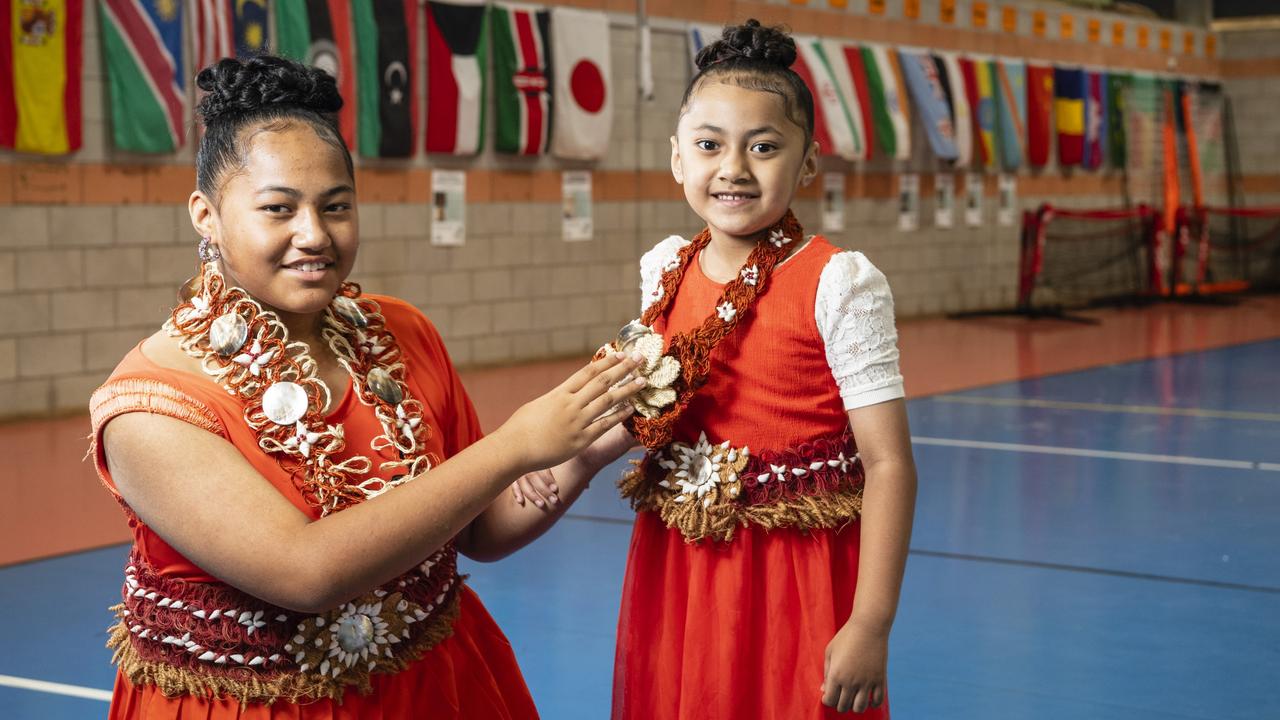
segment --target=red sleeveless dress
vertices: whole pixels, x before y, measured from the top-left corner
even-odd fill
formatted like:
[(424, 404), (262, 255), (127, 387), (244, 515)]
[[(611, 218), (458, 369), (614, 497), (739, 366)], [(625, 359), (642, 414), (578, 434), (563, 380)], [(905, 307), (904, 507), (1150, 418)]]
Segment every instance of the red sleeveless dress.
[[(831, 720), (846, 717), (821, 704), (825, 647), (850, 616), (858, 571), (860, 522), (830, 529), (762, 528), (752, 525), (739, 529), (729, 541), (687, 541), (678, 529), (668, 528), (656, 511), (640, 511), (635, 523), (623, 589), (614, 669), (613, 720)], [(694, 397), (675, 428), (674, 440), (692, 445), (705, 432), (708, 441), (759, 450), (791, 448), (848, 431), (848, 420), (815, 318), (815, 301), (822, 269), (841, 250), (817, 236), (774, 271), (769, 287), (738, 326), (714, 351), (708, 382)], [(724, 286), (704, 276), (696, 258), (687, 270), (668, 314), (654, 329), (665, 337), (697, 326), (713, 313)], [(888, 719), (888, 703), (855, 717)]]
[[(339, 698), (305, 698), (243, 703), (230, 696), (192, 692), (166, 695), (156, 684), (134, 683), (124, 671), (118, 673), (109, 715), (114, 720), (127, 718), (225, 720), (233, 719), (362, 720), (420, 718), (435, 720), (524, 720), (538, 717), (510, 644), (475, 594), (456, 576), (455, 551), (450, 546), (438, 560), (435, 575), (451, 572), (452, 620), (442, 617), (444, 637), (396, 673), (371, 673), (368, 694), (349, 687)], [(98, 475), (117, 498), (100, 441), (102, 429), (111, 419), (125, 412), (153, 412), (175, 417), (222, 436), (238, 448), (259, 473), (298, 508), (313, 518), (319, 517), (274, 458), (259, 450), (256, 435), (243, 421), (243, 404), (207, 377), (161, 367), (147, 358), (138, 346), (125, 357), (93, 399), (94, 446)], [(433, 429), (427, 448), (446, 460), (483, 436), (477, 417), (434, 326), (415, 308), (392, 297), (368, 296), (378, 302), (387, 325), (402, 348), (411, 395), (424, 405), (424, 420)], [(166, 601), (164, 609), (152, 607), (157, 596), (136, 597), (139, 580), (155, 587), (186, 588), (193, 597), (211, 597), (210, 592), (236, 592), (181, 555), (125, 507), (135, 541), (124, 587), (125, 601), (144, 606), (160, 620), (182, 623), (195, 634), (216, 623), (217, 634), (244, 630), (233, 618), (189, 615), (193, 605), (177, 610)], [(350, 388), (325, 420), (344, 426), (347, 442), (345, 453), (375, 456), (368, 444), (382, 430), (371, 409), (361, 404)], [(134, 653), (148, 653), (154, 660), (165, 648), (157, 635), (129, 637)], [(241, 662), (236, 679), (253, 678), (243, 651), (222, 663)], [(273, 613), (267, 613), (256, 637), (273, 632)], [(288, 620), (283, 635), (292, 635)], [(429, 474), (414, 482), (430, 482)]]

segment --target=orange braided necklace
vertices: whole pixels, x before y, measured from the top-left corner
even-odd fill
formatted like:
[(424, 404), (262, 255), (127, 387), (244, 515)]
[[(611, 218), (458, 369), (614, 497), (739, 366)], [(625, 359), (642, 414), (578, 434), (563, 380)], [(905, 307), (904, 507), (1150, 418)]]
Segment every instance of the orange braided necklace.
[[(715, 311), (700, 326), (671, 337), (666, 353), (680, 361), (680, 374), (671, 386), (677, 393), (676, 401), (655, 417), (633, 416), (627, 420), (628, 429), (646, 448), (655, 449), (670, 443), (675, 424), (695, 393), (705, 384), (710, 371), (711, 354), (722, 340), (732, 332), (760, 295), (766, 291), (772, 272), (789, 254), (794, 243), (803, 237), (803, 228), (789, 209), (782, 219), (768, 230), (766, 238), (757, 244), (734, 279), (725, 285)], [(650, 327), (669, 310), (689, 265), (710, 242), (710, 229), (704, 229), (685, 246), (664, 272), (659, 285), (659, 296), (642, 315), (640, 322)]]

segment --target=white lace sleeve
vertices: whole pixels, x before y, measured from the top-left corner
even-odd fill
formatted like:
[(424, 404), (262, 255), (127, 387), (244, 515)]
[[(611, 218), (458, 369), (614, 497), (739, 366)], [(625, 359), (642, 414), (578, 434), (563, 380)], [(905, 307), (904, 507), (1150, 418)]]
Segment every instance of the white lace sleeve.
[(904, 397), (903, 380), (899, 370), (899, 355), (892, 297), (885, 275), (860, 252), (843, 252), (832, 257), (820, 276), (815, 306), (815, 320), (825, 343), (828, 363), (839, 388), (846, 411)]
[(641, 315), (654, 302), (660, 298), (662, 290), (660, 284), (661, 276), (676, 258), (680, 249), (690, 242), (679, 236), (669, 236), (643, 255), (640, 262), (642, 299), (641, 306)]

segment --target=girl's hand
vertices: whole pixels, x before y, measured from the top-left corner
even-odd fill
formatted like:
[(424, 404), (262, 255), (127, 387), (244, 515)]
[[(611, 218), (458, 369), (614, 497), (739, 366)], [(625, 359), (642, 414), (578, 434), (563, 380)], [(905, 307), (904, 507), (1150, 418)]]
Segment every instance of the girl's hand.
[(863, 712), (869, 707), (879, 707), (884, 701), (887, 679), (888, 631), (867, 626), (851, 619), (844, 625), (827, 646), (825, 654), (822, 703), (841, 712)]
[(554, 476), (550, 470), (540, 470), (520, 477), (516, 482), (511, 485), (511, 489), (515, 502), (523, 507), (528, 499), (538, 508), (544, 508), (560, 504), (559, 491)]
[(611, 408), (626, 400), (644, 387), (644, 378), (637, 378), (617, 388), (613, 387), (635, 369), (643, 359), (637, 352), (629, 356), (615, 352), (585, 366), (552, 391), (522, 406), (492, 435), (502, 438), (517, 454), (519, 465), (529, 471), (554, 466), (576, 455), (606, 432), (620, 423), (635, 411), (629, 404), (618, 410), (605, 414)]

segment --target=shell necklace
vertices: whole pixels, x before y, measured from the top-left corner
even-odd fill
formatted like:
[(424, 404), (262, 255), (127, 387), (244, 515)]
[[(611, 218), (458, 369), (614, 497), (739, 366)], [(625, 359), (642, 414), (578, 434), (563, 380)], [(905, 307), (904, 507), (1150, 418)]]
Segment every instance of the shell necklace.
[(353, 388), (360, 402), (372, 407), (383, 431), (370, 442), (373, 452), (394, 451), (398, 457), (378, 464), (378, 472), (394, 477), (391, 481), (371, 474), (375, 463), (363, 454), (336, 461), (346, 444), (343, 426), (326, 423), (323, 411), (330, 403), (330, 391), (317, 375), (317, 366), (305, 343), (289, 341), (287, 330), (276, 314), (266, 310), (245, 291), (228, 285), (214, 262), (204, 264), (190, 299), (177, 305), (164, 326), (171, 336), (179, 337), (182, 350), (200, 361), (203, 371), (232, 395), (245, 402), (244, 420), (257, 434), (259, 448), (272, 455), (288, 470), (308, 503), (325, 515), (379, 495), (429, 469), (441, 460), (425, 448), (432, 432), (423, 420), (423, 406), (409, 394), (401, 351), (375, 301), (362, 297), (358, 284), (344, 282), (323, 314), (321, 336), (353, 379)]

